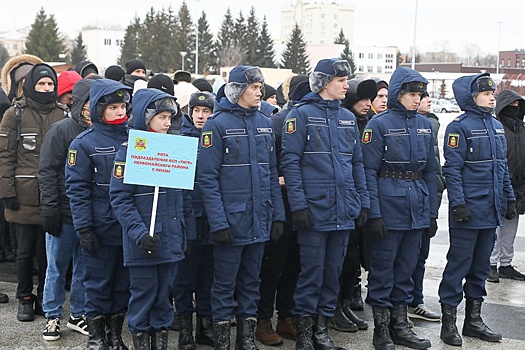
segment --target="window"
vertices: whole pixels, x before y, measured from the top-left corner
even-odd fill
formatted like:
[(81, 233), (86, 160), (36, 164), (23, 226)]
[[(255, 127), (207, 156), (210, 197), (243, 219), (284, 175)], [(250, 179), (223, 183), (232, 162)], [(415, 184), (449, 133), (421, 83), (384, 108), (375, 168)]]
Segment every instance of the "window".
[(358, 72), (364, 72), (364, 66), (360, 65), (358, 67)]
[(12, 45), (13, 47), (12, 46), (13, 50), (18, 50), (18, 44), (15, 43)]
[(361, 53), (361, 51), (358, 55), (358, 57), (362, 59), (363, 57), (364, 59), (364, 53)]
[(374, 57), (373, 53), (369, 53), (368, 55), (368, 59), (373, 59), (373, 55)]
[(381, 66), (378, 66), (376, 67), (377, 73), (382, 73), (382, 67)]
[(338, 24), (336, 23), (334, 23), (334, 28), (338, 28)]
[(500, 67), (503, 67), (505, 63), (505, 60), (503, 59), (501, 59), (501, 62)]
[(321, 19), (324, 19), (325, 18), (325, 14), (321, 14)]
[(507, 64), (508, 67), (512, 66), (511, 65), (511, 60), (509, 57)]
[(104, 45), (106, 46), (110, 46), (111, 44), (111, 39), (104, 39)]
[(367, 66), (367, 71), (368, 73), (372, 73), (373, 71), (373, 67), (371, 66)]
[(336, 13), (334, 16), (334, 20), (337, 20), (338, 19), (338, 15)]
[(378, 53), (377, 55), (377, 59), (380, 60), (382, 59), (382, 53)]
[(321, 29), (324, 30), (325, 28), (325, 23), (321, 23)]

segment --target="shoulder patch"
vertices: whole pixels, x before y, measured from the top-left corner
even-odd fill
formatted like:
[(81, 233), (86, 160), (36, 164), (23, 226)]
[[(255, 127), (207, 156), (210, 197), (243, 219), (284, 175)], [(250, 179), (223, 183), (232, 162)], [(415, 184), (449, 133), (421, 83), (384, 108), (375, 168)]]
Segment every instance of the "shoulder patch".
[(125, 163), (126, 162), (116, 162), (114, 163), (113, 176), (117, 179), (121, 179), (124, 177)]
[(287, 120), (286, 121), (286, 132), (287, 134), (291, 134), (295, 132), (296, 130), (296, 118), (291, 118)]
[(201, 138), (201, 143), (202, 147), (207, 148), (211, 147), (212, 146), (212, 142), (213, 132), (211, 131), (205, 131), (207, 132), (203, 132)]
[(77, 150), (74, 150), (70, 149), (68, 155), (68, 165), (71, 166), (75, 166), (76, 162), (77, 154)]
[(372, 129), (365, 129), (362, 136), (362, 143), (368, 144), (369, 143), (372, 141)]
[(457, 148), (459, 143), (459, 139), (460, 135), (456, 133), (449, 133), (447, 139), (447, 146), (451, 148)]

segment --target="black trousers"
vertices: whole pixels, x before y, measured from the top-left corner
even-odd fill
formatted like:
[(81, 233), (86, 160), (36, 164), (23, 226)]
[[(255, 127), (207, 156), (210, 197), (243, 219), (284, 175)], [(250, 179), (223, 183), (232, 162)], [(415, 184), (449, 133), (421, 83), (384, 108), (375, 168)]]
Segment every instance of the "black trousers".
[(42, 226), (38, 225), (16, 224), (17, 252), (16, 261), (17, 279), (18, 283), (16, 295), (17, 298), (29, 296), (32, 294), (33, 284), (33, 257), (36, 256), (38, 265), (38, 278), (37, 297), (41, 299), (43, 296), (44, 283), (47, 264), (45, 244), (45, 234)]

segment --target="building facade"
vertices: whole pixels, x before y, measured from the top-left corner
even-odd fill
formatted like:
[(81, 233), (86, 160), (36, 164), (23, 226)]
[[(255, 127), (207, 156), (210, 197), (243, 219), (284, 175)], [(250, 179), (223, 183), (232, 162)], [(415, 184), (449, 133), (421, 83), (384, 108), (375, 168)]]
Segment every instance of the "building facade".
[(121, 47), (124, 41), (125, 31), (117, 28), (115, 29), (87, 28), (82, 30), (83, 42), (86, 48), (87, 55), (87, 59), (95, 63), (100, 71), (102, 75), (106, 68), (112, 65), (116, 64), (121, 54)]

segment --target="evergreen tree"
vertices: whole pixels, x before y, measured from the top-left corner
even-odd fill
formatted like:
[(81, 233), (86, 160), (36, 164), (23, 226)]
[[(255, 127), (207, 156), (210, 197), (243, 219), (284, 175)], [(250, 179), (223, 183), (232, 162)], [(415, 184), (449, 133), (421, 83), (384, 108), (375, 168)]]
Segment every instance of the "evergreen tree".
[(9, 59), (9, 54), (6, 48), (2, 45), (0, 45), (0, 67), (3, 67), (5, 64)]
[(228, 8), (225, 15), (220, 27), (217, 38), (217, 47), (220, 51), (220, 49), (229, 47), (230, 45), (234, 43), (234, 31), (233, 18), (231, 14), (230, 8)]
[(218, 59), (218, 66), (226, 67), (235, 66), (243, 62), (245, 55), (245, 50), (237, 45), (236, 34), (230, 9), (228, 8), (220, 28), (217, 38), (216, 44)]
[(185, 1), (184, 0), (178, 13), (178, 17), (180, 25), (179, 30), (177, 33), (176, 39), (179, 43), (178, 47), (180, 48), (179, 53), (180, 60), (181, 64), (180, 67), (182, 67), (182, 56), (180, 56), (180, 51), (184, 51), (187, 52), (187, 56), (185, 58), (184, 70), (191, 72), (195, 71), (194, 70), (195, 60), (195, 25), (194, 25), (190, 14), (189, 9)]
[(205, 12), (203, 11), (198, 21), (198, 64), (199, 66), (197, 72), (200, 74), (205, 74), (209, 71), (213, 70), (214, 72), (216, 69), (217, 59), (217, 55), (216, 50), (213, 39), (213, 35), (210, 30), (209, 27)]
[(247, 19), (245, 28), (246, 32), (245, 39), (245, 46), (246, 54), (245, 63), (249, 65), (256, 65), (259, 60), (259, 56), (261, 55), (261, 49), (258, 41), (260, 30), (258, 21), (255, 15), (255, 10), (253, 5), (250, 10), (249, 16)]
[(246, 21), (241, 11), (240, 10), (239, 15), (235, 21), (234, 26), (234, 40), (236, 45), (240, 45), (241, 47), (245, 48), (247, 43), (247, 26)]
[(351, 69), (351, 73), (349, 77), (349, 79), (355, 78), (355, 74), (356, 70), (353, 52), (350, 50), (348, 41), (346, 41), (344, 45), (345, 45), (344, 49), (340, 56), (340, 59), (348, 61)]
[(286, 44), (286, 47), (282, 55), (281, 67), (291, 69), (294, 73), (299, 74), (309, 74), (309, 58), (306, 52), (306, 44), (304, 40), (302, 32), (297, 23), (296, 24), (288, 41)]
[(72, 51), (71, 54), (71, 64), (74, 65), (84, 60), (86, 60), (87, 55), (86, 48), (83, 42), (83, 39), (81, 31), (75, 41), (75, 46)]
[(276, 68), (275, 57), (274, 44), (268, 29), (268, 24), (265, 15), (262, 24), (262, 28), (260, 34), (258, 38), (258, 47), (260, 52), (256, 65), (260, 67), (272, 68)]
[(62, 37), (59, 35), (56, 21), (53, 15), (47, 16), (43, 8), (41, 8), (37, 15), (26, 40), (26, 46), (25, 53), (34, 55), (39, 57), (45, 61), (58, 61), (62, 59), (61, 56), (67, 54), (66, 49)]
[(124, 41), (121, 48), (121, 55), (117, 63), (123, 67), (124, 67), (126, 62), (133, 59), (140, 57), (138, 42), (138, 36), (141, 29), (140, 19), (137, 17), (135, 17), (132, 23), (127, 27), (125, 32)]
[(349, 43), (345, 36), (342, 27), (338, 36), (334, 41), (334, 44), (339, 44), (344, 45), (349, 44)]

